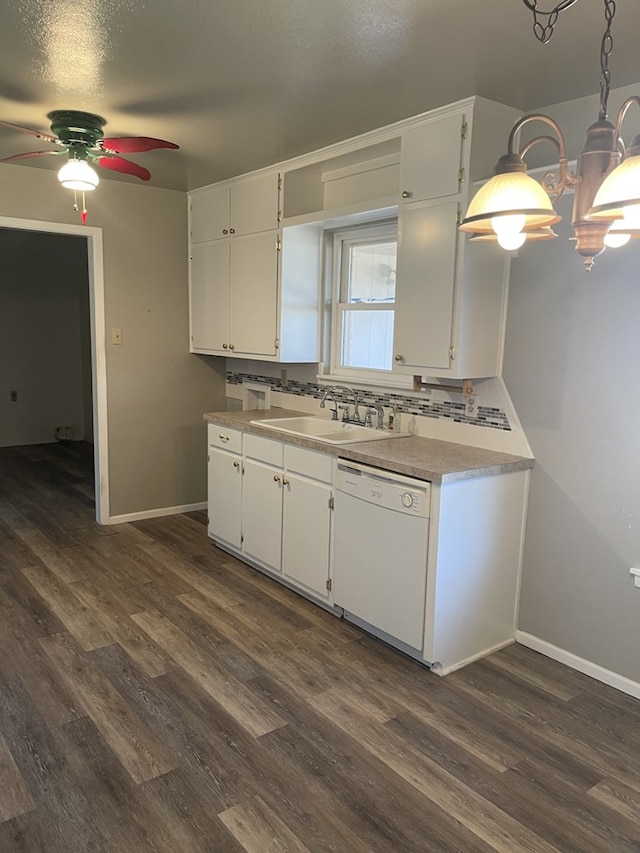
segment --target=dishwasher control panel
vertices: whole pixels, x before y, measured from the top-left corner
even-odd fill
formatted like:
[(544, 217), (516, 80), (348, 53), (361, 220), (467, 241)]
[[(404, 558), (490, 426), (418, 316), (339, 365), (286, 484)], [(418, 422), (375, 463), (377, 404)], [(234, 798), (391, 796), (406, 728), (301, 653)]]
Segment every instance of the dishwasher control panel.
[(416, 480), (404, 476), (358, 464), (339, 461), (337, 468), (336, 489), (364, 501), (409, 515), (428, 518), (430, 513), (430, 497), (431, 483)]

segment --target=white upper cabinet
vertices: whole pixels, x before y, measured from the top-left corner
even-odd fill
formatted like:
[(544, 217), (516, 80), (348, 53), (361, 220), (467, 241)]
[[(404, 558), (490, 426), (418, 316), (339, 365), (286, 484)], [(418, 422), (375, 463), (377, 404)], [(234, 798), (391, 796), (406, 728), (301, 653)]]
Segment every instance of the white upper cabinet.
[[(190, 196), (190, 346), (191, 352), (278, 361), (318, 362), (319, 319), (320, 235), (303, 227), (289, 229), (284, 236), (279, 227), (280, 177), (278, 171), (270, 170), (261, 175), (237, 179), (227, 184), (194, 191)], [(283, 242), (287, 249), (287, 261), (281, 263)]]
[(457, 220), (474, 191), (472, 182), (489, 177), (518, 114), (513, 109), (481, 99), (474, 99), (405, 130), (402, 136), (401, 163), (402, 189), (399, 213), (399, 235), (393, 370), (397, 373), (462, 379), (495, 376), (501, 374), (508, 277), (508, 256), (492, 244), (471, 244), (457, 229)]
[(394, 338), (395, 342), (394, 367), (410, 366), (418, 374), (426, 364), (436, 371), (449, 371), (454, 311), (457, 238), (456, 223), (458, 203), (454, 202), (422, 202), (402, 211), (399, 237)]
[(462, 166), (463, 137), (465, 133), (466, 121), (464, 114), (456, 113), (443, 118), (410, 128), (403, 132), (401, 146), (401, 197), (404, 202), (432, 199), (456, 195), (460, 192), (461, 183), (463, 179)]
[(261, 232), (278, 228), (279, 215), (279, 181), (277, 171), (267, 173), (228, 185), (208, 187), (194, 192), (191, 197), (191, 241), (196, 243)]

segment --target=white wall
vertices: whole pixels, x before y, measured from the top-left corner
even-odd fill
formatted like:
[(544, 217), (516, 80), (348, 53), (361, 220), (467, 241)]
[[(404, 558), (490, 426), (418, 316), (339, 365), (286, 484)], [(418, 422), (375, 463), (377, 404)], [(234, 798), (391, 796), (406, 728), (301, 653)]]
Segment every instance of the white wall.
[[(86, 240), (71, 236), (46, 234), (0, 228), (0, 447), (54, 441), (57, 426), (73, 426), (75, 439), (91, 438), (91, 421), (85, 426), (86, 396), (91, 404), (91, 387), (85, 387), (86, 373), (82, 365), (84, 332), (89, 329), (87, 254)], [(11, 391), (17, 392), (17, 402), (11, 402)]]
[[(640, 445), (638, 439), (640, 397), (637, 382), (640, 359), (640, 239), (620, 250), (609, 250), (596, 261), (593, 271), (586, 274), (570, 240), (571, 196), (559, 204), (564, 220), (557, 227), (559, 240), (526, 246), (513, 262), (505, 352), (504, 377), (535, 456), (525, 546), (520, 629), (551, 644), (640, 683), (640, 591), (633, 586), (628, 567), (640, 564)], [(581, 123), (582, 134), (597, 115), (597, 98), (555, 107), (553, 113), (578, 137), (575, 123)]]
[[(187, 222), (185, 194), (122, 181), (103, 180), (93, 196), (88, 196), (89, 224), (103, 229), (106, 327), (122, 327), (124, 344), (115, 347), (107, 340), (107, 387), (110, 501), (111, 516), (200, 503), (206, 499), (206, 433), (202, 412), (224, 408), (224, 366), (222, 360), (195, 356), (188, 352)], [(0, 164), (0, 216), (78, 224), (78, 214), (72, 210), (73, 195), (59, 186), (55, 171), (19, 165)]]

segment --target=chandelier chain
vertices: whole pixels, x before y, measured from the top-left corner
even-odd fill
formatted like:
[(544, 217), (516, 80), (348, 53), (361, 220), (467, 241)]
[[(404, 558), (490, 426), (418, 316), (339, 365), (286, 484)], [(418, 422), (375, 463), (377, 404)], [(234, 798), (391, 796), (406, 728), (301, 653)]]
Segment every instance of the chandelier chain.
[(522, 0), (533, 14), (534, 22), (533, 27), (533, 31), (537, 39), (543, 44), (548, 43), (552, 35), (560, 13), (572, 6), (578, 0), (562, 0), (550, 11), (544, 11), (538, 8), (538, 0)]
[(613, 50), (613, 37), (611, 31), (612, 24), (616, 9), (616, 5), (615, 0), (604, 0), (605, 4), (605, 17), (607, 26), (602, 38), (601, 45), (601, 67), (600, 90), (600, 105), (599, 118), (602, 122), (607, 119), (607, 107), (610, 90), (610, 86), (611, 76), (609, 68), (609, 59)]

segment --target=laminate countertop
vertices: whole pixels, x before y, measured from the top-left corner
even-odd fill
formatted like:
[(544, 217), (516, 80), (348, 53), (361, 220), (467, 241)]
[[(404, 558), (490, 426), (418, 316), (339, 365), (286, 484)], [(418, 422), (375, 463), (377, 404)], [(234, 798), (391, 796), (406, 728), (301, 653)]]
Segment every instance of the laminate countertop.
[(440, 440), (416, 436), (412, 436), (338, 445), (306, 437), (290, 434), (250, 422), (259, 419), (308, 416), (308, 413), (280, 408), (273, 408), (269, 410), (207, 412), (203, 416), (206, 421), (329, 454), (347, 460), (358, 462), (419, 479), (439, 483), (470, 479), (528, 469), (533, 467), (533, 459)]

